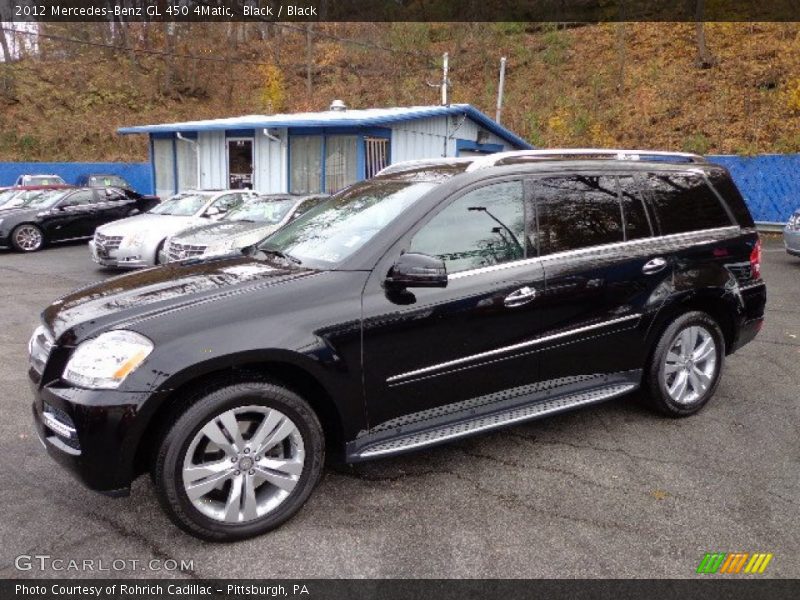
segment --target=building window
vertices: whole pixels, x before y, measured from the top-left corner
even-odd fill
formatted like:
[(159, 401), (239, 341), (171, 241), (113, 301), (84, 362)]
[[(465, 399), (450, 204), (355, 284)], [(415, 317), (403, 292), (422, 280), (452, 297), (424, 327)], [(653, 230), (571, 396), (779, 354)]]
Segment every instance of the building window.
[(365, 178), (369, 179), (375, 176), (381, 170), (389, 165), (389, 140), (384, 138), (367, 137), (364, 139), (365, 149)]
[(320, 193), (322, 189), (321, 181), (322, 169), (322, 136), (292, 136), (290, 142), (290, 192), (295, 193)]
[(197, 189), (198, 185), (198, 159), (197, 144), (189, 141), (177, 139), (176, 144), (177, 171), (178, 177), (178, 191)]
[(336, 192), (348, 186), (357, 181), (357, 150), (358, 136), (327, 136), (325, 143), (325, 192), (331, 194)]
[(156, 138), (152, 140), (153, 157), (153, 164), (155, 172), (155, 182), (156, 194), (162, 198), (170, 196), (175, 193), (176, 189), (175, 183), (175, 160), (173, 143), (173, 139), (169, 138)]

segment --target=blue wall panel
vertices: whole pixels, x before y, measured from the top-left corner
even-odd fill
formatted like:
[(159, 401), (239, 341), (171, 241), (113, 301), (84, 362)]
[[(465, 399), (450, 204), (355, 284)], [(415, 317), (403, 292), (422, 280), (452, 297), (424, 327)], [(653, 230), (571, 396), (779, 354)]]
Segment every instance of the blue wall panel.
[(800, 207), (800, 154), (788, 154), (786, 155), (761, 155), (749, 157), (739, 156), (708, 156), (708, 160), (727, 167), (747, 203), (755, 221), (785, 223), (794, 211)]
[(13, 185), (20, 174), (53, 174), (60, 175), (68, 184), (74, 184), (80, 175), (95, 173), (112, 174), (118, 175), (124, 178), (140, 193), (153, 193), (150, 169), (150, 163), (121, 163), (117, 162), (99, 163), (58, 163), (42, 162), (20, 163), (0, 163), (0, 187)]

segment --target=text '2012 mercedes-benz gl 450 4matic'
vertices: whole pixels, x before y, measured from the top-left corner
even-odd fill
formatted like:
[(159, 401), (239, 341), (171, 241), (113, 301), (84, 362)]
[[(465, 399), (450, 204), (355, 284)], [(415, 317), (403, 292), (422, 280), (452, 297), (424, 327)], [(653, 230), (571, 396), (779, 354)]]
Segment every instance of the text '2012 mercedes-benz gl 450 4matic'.
[(504, 153), (467, 160), (442, 160), (396, 165), (337, 194), (242, 253), (205, 260), (192, 259), (118, 277), (70, 293), (47, 307), (29, 345), (35, 426), (48, 452), (92, 489), (114, 495), (127, 494), (134, 477), (150, 472), (163, 508), (181, 528), (203, 539), (225, 541), (254, 536), (280, 525), (300, 509), (319, 479), (326, 453), (350, 463), (403, 452), (613, 398), (640, 388), (655, 408), (672, 417), (691, 415), (701, 409), (715, 393), (726, 356), (754, 338), (763, 322), (766, 292), (760, 273), (760, 244), (750, 213), (726, 170), (694, 155), (585, 150)]

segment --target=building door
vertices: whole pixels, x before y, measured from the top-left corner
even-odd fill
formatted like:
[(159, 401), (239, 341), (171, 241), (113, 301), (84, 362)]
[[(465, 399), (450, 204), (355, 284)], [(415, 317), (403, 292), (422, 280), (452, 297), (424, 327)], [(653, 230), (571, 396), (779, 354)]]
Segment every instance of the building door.
[(228, 187), (231, 189), (253, 189), (253, 138), (230, 138), (227, 140), (228, 152)]

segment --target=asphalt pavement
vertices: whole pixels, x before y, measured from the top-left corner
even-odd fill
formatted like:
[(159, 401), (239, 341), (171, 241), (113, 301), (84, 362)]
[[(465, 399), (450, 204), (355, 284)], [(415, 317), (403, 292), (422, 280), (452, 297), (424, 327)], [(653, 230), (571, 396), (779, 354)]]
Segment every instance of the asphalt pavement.
[(763, 270), (769, 293), (766, 325), (757, 339), (727, 360), (717, 395), (699, 415), (681, 420), (666, 419), (644, 408), (636, 394), (585, 409), (408, 455), (349, 467), (330, 467), (304, 509), (280, 530), (246, 542), (223, 545), (201, 542), (176, 529), (158, 507), (149, 477), (137, 479), (129, 498), (111, 499), (85, 489), (46, 455), (33, 431), (27, 373), (26, 343), (46, 304), (71, 289), (111, 275), (92, 264), (85, 243), (53, 247), (28, 256), (0, 249), (0, 506), (0, 577), (151, 577), (174, 576), (209, 578), (403, 577), (514, 578), (552, 577), (673, 578), (692, 577), (705, 552), (769, 552), (775, 555), (762, 577), (800, 577), (800, 302), (800, 260), (786, 255), (778, 239), (765, 243)]

